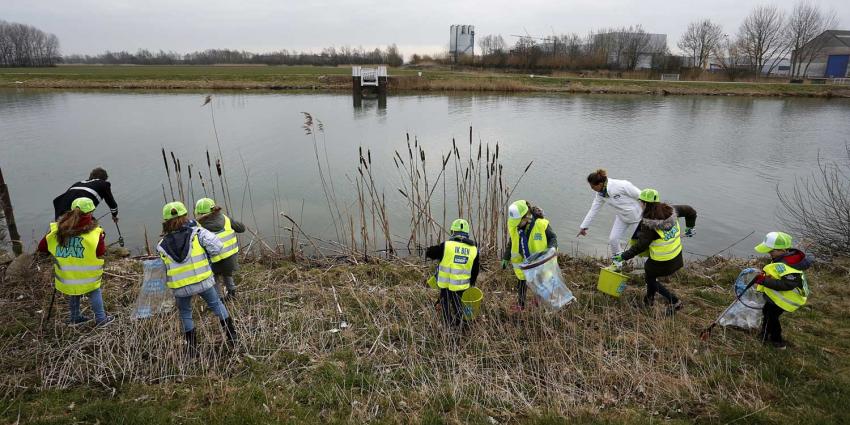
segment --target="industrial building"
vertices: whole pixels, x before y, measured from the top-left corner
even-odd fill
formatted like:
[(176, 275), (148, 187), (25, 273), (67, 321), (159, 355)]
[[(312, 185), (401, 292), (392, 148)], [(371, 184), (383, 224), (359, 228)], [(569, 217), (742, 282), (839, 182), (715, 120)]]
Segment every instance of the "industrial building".
[(793, 63), (800, 63), (800, 75), (810, 78), (850, 78), (848, 71), (848, 62), (850, 62), (850, 30), (829, 30), (823, 32), (799, 49), (793, 52)]
[(593, 43), (607, 50), (608, 53), (607, 64), (621, 67), (625, 66), (629, 59), (625, 57), (631, 46), (638, 45), (640, 49), (636, 63), (635, 69), (651, 69), (653, 66), (653, 60), (668, 53), (667, 44), (667, 34), (612, 32), (605, 33), (595, 34)]
[(475, 32), (475, 27), (472, 25), (451, 25), (450, 32), (449, 55), (455, 62), (462, 56), (467, 55), (474, 56)]

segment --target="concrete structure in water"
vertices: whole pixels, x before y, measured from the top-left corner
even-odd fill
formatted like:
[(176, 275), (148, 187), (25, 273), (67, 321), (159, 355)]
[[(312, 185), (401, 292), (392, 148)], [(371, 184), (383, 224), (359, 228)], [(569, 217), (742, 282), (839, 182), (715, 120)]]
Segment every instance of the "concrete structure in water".
[(792, 59), (793, 65), (792, 74), (796, 74), (810, 78), (850, 78), (850, 68), (848, 64), (850, 60), (850, 30), (829, 30), (823, 32), (799, 49), (793, 52)]
[(353, 66), (352, 68), (353, 98), (355, 106), (360, 106), (363, 96), (376, 96), (380, 102), (385, 104), (388, 85), (388, 80), (387, 67), (383, 65), (373, 67)]
[(466, 55), (470, 55), (474, 56), (474, 45), (475, 27), (472, 25), (451, 25), (450, 32), (449, 54), (456, 63), (460, 57)]

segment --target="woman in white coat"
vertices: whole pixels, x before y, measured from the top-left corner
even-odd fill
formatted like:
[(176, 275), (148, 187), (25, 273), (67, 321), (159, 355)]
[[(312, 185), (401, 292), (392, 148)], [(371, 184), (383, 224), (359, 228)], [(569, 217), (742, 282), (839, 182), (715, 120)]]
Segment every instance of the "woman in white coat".
[(606, 170), (598, 169), (586, 178), (592, 190), (596, 192), (592, 205), (580, 226), (578, 236), (585, 236), (590, 225), (603, 204), (607, 204), (615, 210), (616, 216), (608, 240), (611, 255), (624, 251), (624, 245), (632, 236), (635, 232), (641, 219), (642, 209), (639, 201), (640, 189), (627, 180), (620, 180), (608, 178)]

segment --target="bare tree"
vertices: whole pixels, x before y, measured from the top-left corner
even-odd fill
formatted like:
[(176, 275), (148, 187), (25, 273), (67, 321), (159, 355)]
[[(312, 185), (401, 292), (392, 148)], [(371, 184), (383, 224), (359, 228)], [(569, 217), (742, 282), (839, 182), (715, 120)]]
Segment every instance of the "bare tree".
[(732, 40), (725, 36), (714, 50), (713, 55), (717, 60), (721, 68), (727, 76), (730, 81), (734, 81), (746, 72), (747, 64), (744, 49), (740, 40)]
[(779, 218), (799, 235), (813, 243), (812, 249), (821, 254), (850, 256), (850, 182), (850, 145), (846, 145), (846, 156), (843, 160), (823, 160), (818, 157), (818, 168), (808, 177), (796, 179), (792, 189), (788, 191), (777, 188), (777, 194), (783, 206)]
[(643, 29), (641, 25), (622, 30), (619, 38), (623, 47), (622, 52), (625, 63), (625, 68), (629, 70), (635, 70), (638, 66), (641, 55), (649, 53), (648, 48), (650, 45), (650, 35)]
[(36, 66), (53, 66), (60, 60), (58, 39), (55, 35), (46, 33), (32, 26), (16, 23), (9, 23), (5, 21), (0, 21), (0, 66), (19, 66), (23, 67)]
[(803, 0), (796, 3), (786, 24), (786, 36), (789, 44), (789, 48), (792, 52), (791, 60), (792, 64), (792, 77), (805, 76), (809, 66), (813, 60), (822, 50), (825, 46), (825, 39), (816, 38), (825, 31), (837, 25), (838, 19), (834, 11), (822, 11), (818, 5)]
[(778, 64), (782, 57), (788, 53), (788, 45), (784, 28), (785, 17), (783, 12), (776, 5), (765, 5), (754, 8), (741, 25), (739, 29), (738, 39), (745, 54), (757, 76), (761, 74), (767, 64), (768, 66), (767, 73), (769, 74)]
[(724, 35), (721, 26), (707, 19), (696, 22), (691, 22), (678, 43), (678, 47), (689, 54), (692, 59), (692, 66), (695, 68), (704, 68), (708, 59), (711, 54), (723, 40)]
[(486, 35), (488, 36), (481, 37), (478, 41), (478, 43), (482, 56), (485, 56), (493, 54), (500, 54), (506, 50), (506, 45), (504, 40), (501, 35)]

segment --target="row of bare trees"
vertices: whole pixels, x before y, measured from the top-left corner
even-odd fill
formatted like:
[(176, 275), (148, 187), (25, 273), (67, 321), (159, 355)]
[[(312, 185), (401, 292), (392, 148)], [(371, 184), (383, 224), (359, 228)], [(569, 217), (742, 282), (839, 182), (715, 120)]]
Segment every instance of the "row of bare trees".
[[(511, 47), (501, 35), (486, 35), (477, 40), (480, 54), (477, 58), (466, 57), (461, 59), (461, 63), (474, 66), (534, 69), (596, 69), (603, 68), (629, 70), (634, 70), (640, 65), (642, 58), (652, 57), (653, 66), (657, 67), (665, 62), (658, 59), (669, 55), (665, 37), (649, 33), (640, 25), (600, 29), (583, 35), (577, 33), (563, 34), (555, 34), (545, 37), (524, 36), (512, 35), (517, 39)], [(447, 56), (435, 57), (413, 55), (410, 62), (415, 63), (429, 61), (450, 62), (455, 59)]]
[(46, 33), (32, 26), (0, 20), (0, 67), (19, 67), (52, 66), (59, 62), (61, 58), (59, 50), (59, 40), (55, 35)]
[(809, 66), (824, 46), (816, 37), (837, 24), (837, 15), (832, 11), (825, 11), (818, 5), (806, 0), (796, 3), (791, 12), (787, 14), (776, 5), (756, 6), (743, 21), (734, 37), (725, 34), (721, 26), (706, 19), (690, 23), (678, 43), (678, 47), (688, 54), (695, 68), (705, 68), (708, 64), (709, 58), (715, 59), (732, 80), (741, 74), (748, 71), (758, 75), (763, 73), (768, 75), (775, 71), (782, 60), (791, 57), (791, 77), (799, 77), (805, 75)]
[(334, 66), (342, 64), (388, 64), (392, 66), (401, 66), (403, 58), (396, 45), (392, 44), (385, 49), (377, 48), (370, 50), (359, 47), (344, 46), (339, 48), (333, 47), (325, 48), (319, 53), (282, 50), (269, 53), (256, 53), (245, 51), (226, 49), (211, 49), (182, 54), (171, 51), (167, 52), (161, 50), (155, 53), (145, 49), (141, 49), (134, 53), (124, 51), (116, 52), (107, 52), (97, 55), (71, 55), (64, 57), (64, 63), (107, 64), (164, 65), (185, 64), (189, 65), (234, 64), (300, 65), (323, 65)]

